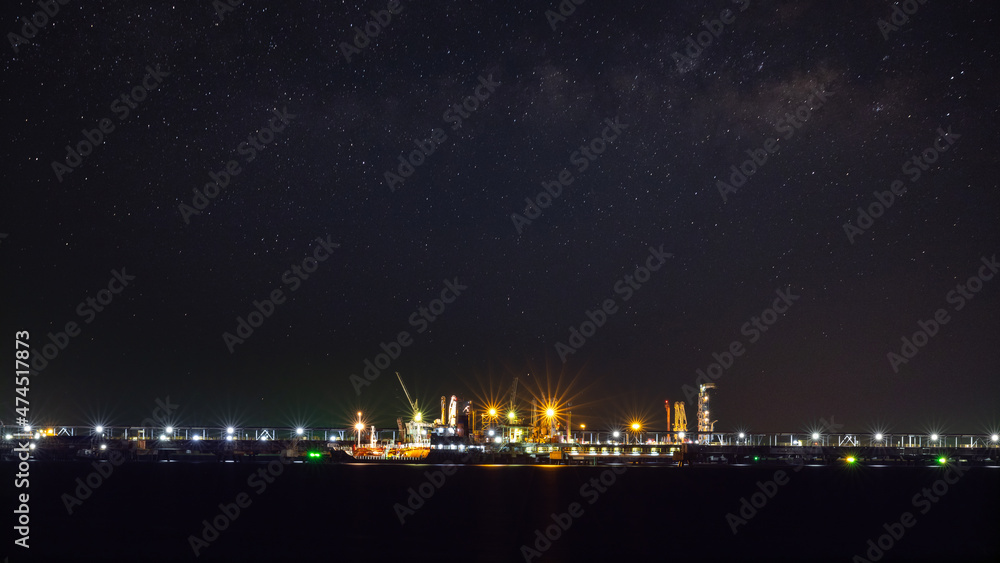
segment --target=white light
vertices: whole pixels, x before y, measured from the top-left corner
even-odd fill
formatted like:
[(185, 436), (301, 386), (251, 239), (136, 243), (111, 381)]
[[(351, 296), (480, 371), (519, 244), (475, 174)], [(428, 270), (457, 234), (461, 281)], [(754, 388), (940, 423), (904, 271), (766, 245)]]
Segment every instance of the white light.
[(812, 435), (812, 439), (814, 440), (818, 440), (820, 438), (820, 434), (816, 432), (815, 431)]
[(495, 443), (501, 443), (502, 441), (501, 437), (497, 436), (495, 439)]
[(31, 430), (31, 425), (25, 425), (24, 427), (24, 431), (26, 432), (30, 432)]
[(993, 442), (998, 442), (996, 441), (1000, 440), (1000, 436), (997, 435), (999, 434), (994, 434), (990, 437)]
[(106, 444), (101, 444), (100, 447), (101, 450), (106, 450), (107, 448)]
[(172, 433), (173, 431), (173, 427), (171, 426), (167, 426), (165, 429), (166, 432), (168, 433)]
[(494, 430), (489, 430), (488, 433), (489, 436), (494, 436), (495, 434)]
[(296, 433), (297, 435), (301, 435), (304, 433), (304, 429), (300, 427), (296, 429)]
[(29, 449), (33, 450), (37, 446), (33, 443), (32, 442), (29, 446)]
[(229, 433), (230, 435), (234, 433), (234, 428), (232, 427), (228, 427), (226, 431), (228, 435)]
[(267, 436), (265, 435), (264, 435), (260, 437), (260, 440), (265, 441), (267, 440)]
[(226, 438), (227, 441), (231, 441), (233, 440), (233, 436), (232, 435), (228, 435)]
[(683, 432), (678, 432), (678, 437), (683, 440), (685, 437), (686, 433), (682, 431)]
[(738, 436), (740, 439), (744, 439), (745, 437), (745, 433), (741, 432), (740, 432)]
[(876, 441), (880, 441), (883, 439), (883, 435), (880, 433), (876, 433), (875, 435), (875, 439)]
[(613, 437), (618, 438), (620, 436), (620, 432), (618, 431), (614, 431), (613, 433)]
[(198, 441), (202, 438), (197, 434), (193, 436), (193, 440), (196, 441)]
[(167, 438), (166, 434), (161, 434), (160, 439), (161, 440), (167, 440)]
[(34, 436), (35, 439), (39, 439), (41, 438), (41, 434), (37, 432), (36, 432)]
[(931, 440), (933, 441), (937, 441), (938, 439), (938, 434), (932, 434), (931, 436)]
[(13, 438), (12, 434), (6, 434), (5, 437), (6, 440), (11, 440)]
[(101, 425), (97, 426), (96, 425), (95, 431), (98, 433), (102, 433), (104, 429), (103, 430), (103, 426), (99, 426)]

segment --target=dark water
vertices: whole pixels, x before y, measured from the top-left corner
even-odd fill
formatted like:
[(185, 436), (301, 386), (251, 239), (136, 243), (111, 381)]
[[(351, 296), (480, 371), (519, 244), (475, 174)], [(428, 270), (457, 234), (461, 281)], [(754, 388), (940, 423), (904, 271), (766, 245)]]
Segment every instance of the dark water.
[[(537, 529), (558, 535), (553, 513), (569, 528), (531, 557), (530, 561), (851, 561), (854, 555), (865, 556), (869, 539), (875, 541), (907, 511), (913, 515), (912, 527), (895, 526), (902, 534), (878, 561), (1000, 561), (1000, 469), (971, 468), (963, 475), (947, 474), (954, 483), (939, 497), (933, 491), (934, 483), (945, 476), (944, 468), (804, 467), (796, 473), (793, 466), (755, 467), (619, 467), (620, 475), (605, 467), (485, 466), (288, 465), (268, 484), (262, 477), (248, 482), (248, 476), (267, 465), (151, 463), (121, 465), (69, 515), (60, 496), (74, 493), (77, 478), (92, 472), (88, 463), (31, 463), (29, 550), (15, 547), (9, 534), (2, 550), (11, 560), (192, 561), (526, 561), (521, 545), (535, 546)], [(203, 534), (204, 521), (220, 515), (219, 503), (234, 503), (242, 492), (250, 502), (228, 526), (195, 557), (188, 536)], [(2, 463), (0, 470), (10, 477), (3, 489), (8, 535), (15, 523), (14, 464)], [(764, 505), (733, 533), (725, 514), (739, 515), (742, 497)], [(409, 488), (420, 489), (431, 496), (401, 522), (393, 505), (406, 506)], [(753, 497), (759, 480), (774, 495)], [(785, 472), (787, 482), (767, 486), (778, 470)], [(924, 487), (937, 501), (913, 499)], [(430, 484), (427, 472), (441, 485)]]

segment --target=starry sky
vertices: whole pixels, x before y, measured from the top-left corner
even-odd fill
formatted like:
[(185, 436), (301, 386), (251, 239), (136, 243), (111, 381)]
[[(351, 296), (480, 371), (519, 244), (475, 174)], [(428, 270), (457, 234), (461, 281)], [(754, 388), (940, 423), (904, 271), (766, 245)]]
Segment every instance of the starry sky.
[[(33, 422), (59, 424), (136, 424), (169, 396), (174, 424), (347, 426), (358, 409), (374, 424), (392, 427), (407, 405), (393, 371), (400, 371), (412, 395), (433, 413), (442, 394), (482, 402), (501, 399), (519, 376), (519, 399), (555, 398), (591, 429), (607, 429), (637, 417), (649, 428), (665, 428), (664, 400), (681, 401), (718, 354), (724, 364), (712, 403), (716, 430), (801, 431), (831, 419), (845, 431), (982, 433), (1000, 426), (998, 287), (987, 264), (1000, 249), (997, 225), (998, 9), (989, 2), (926, 3), (904, 19), (891, 2), (713, 1), (674, 3), (608, 3), (534, 2), (254, 2), (220, 3), (68, 3), (36, 30), (22, 29), (39, 7), (26, 1), (4, 5), (4, 55), (4, 204), (0, 217), (4, 355), (14, 355), (14, 331), (27, 330), (38, 358), (28, 391)], [(277, 289), (281, 300), (241, 343), (225, 338)], [(948, 316), (904, 363), (891, 358), (941, 309)], [(365, 365), (404, 333), (407, 344), (378, 376), (364, 380)], [(570, 334), (611, 300), (603, 325), (570, 348)], [(5, 424), (13, 418), (15, 389), (0, 396)], [(211, 198), (195, 192), (214, 180), (223, 185)], [(44, 358), (49, 333), (65, 347)], [(875, 219), (858, 218), (884, 195)], [(981, 273), (967, 299), (955, 292)], [(736, 188), (739, 167), (754, 171)], [(78, 334), (59, 336), (72, 321)], [(731, 345), (743, 353), (725, 361)]]

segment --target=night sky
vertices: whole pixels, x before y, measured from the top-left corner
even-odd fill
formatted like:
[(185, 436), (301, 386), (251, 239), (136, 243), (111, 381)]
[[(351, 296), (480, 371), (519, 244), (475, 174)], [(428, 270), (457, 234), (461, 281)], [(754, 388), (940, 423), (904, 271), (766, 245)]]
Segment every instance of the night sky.
[[(718, 378), (712, 416), (717, 430), (800, 431), (830, 419), (847, 431), (979, 433), (1000, 427), (998, 281), (991, 281), (1000, 244), (997, 226), (998, 14), (991, 2), (926, 2), (902, 22), (891, 2), (730, 1), (563, 4), (564, 18), (552, 2), (247, 2), (221, 11), (204, 2), (130, 4), (69, 2), (24, 42), (7, 34), (3, 64), (5, 201), (0, 222), (3, 355), (14, 355), (14, 333), (25, 329), (39, 354), (52, 336), (65, 344), (30, 380), (31, 419), (37, 424), (139, 424), (164, 399), (177, 406), (174, 425), (346, 426), (359, 408), (373, 424), (392, 427), (407, 408), (395, 371), (432, 414), (442, 395), (498, 400), (519, 375), (522, 405), (529, 393), (572, 401), (573, 423), (603, 430), (640, 416), (649, 428), (665, 428), (664, 401), (685, 400), (684, 389), (731, 347), (743, 351)], [(404, 332), (398, 357), (357, 392), (351, 379)], [(39, 5), (20, 1), (4, 6), (3, 32), (19, 34)], [(244, 339), (236, 332), (258, 301), (270, 314)], [(570, 329), (588, 321), (588, 312), (604, 324), (573, 348)], [(14, 418), (13, 386), (0, 397), (4, 424)], [(61, 336), (73, 322), (78, 335)]]

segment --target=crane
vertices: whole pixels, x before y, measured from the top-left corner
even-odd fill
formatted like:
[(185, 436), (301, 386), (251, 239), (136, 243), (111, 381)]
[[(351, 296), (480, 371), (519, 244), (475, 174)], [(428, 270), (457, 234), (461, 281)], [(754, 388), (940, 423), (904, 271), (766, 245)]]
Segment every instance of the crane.
[(401, 376), (398, 371), (395, 372), (403, 390), (407, 400), (410, 405), (415, 417), (419, 418), (419, 413), (418, 406), (417, 402), (412, 400), (404, 383)]
[(403, 390), (407, 400), (412, 410), (412, 420), (404, 423), (401, 418), (397, 420), (401, 433), (404, 434), (404, 438), (416, 443), (423, 444), (430, 442), (426, 430), (430, 425), (423, 422), (422, 418), (422, 414), (419, 410), (418, 402), (412, 399), (402, 379), (401, 375), (398, 371), (395, 372)]
[(516, 413), (516, 392), (519, 378), (515, 376), (513, 383), (510, 394), (510, 398), (509, 413)]

